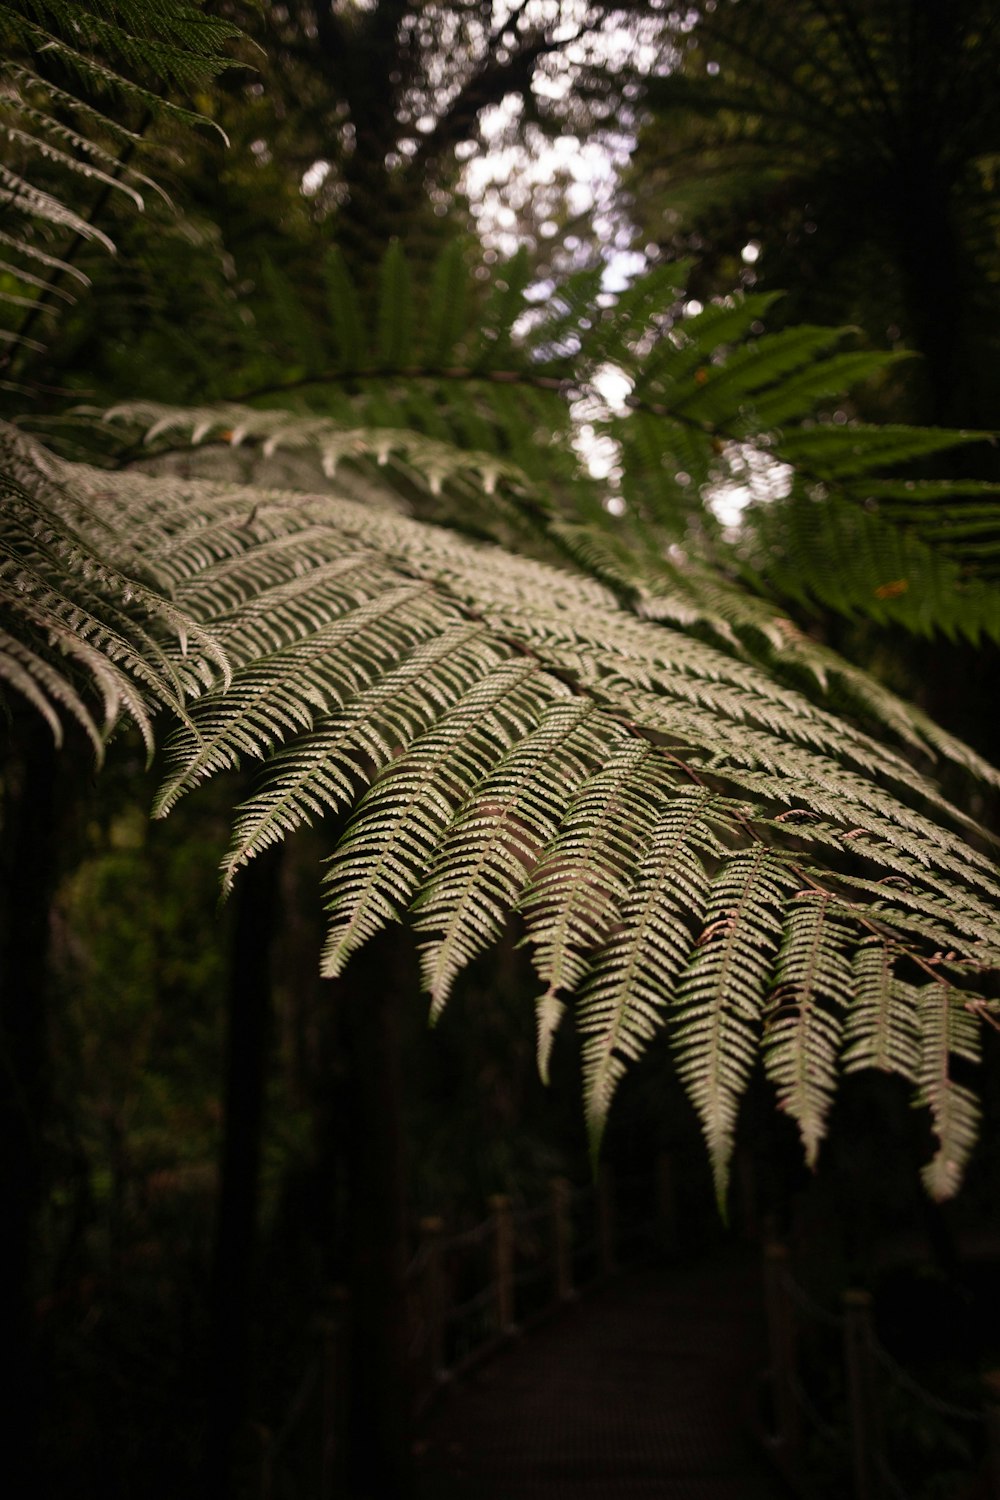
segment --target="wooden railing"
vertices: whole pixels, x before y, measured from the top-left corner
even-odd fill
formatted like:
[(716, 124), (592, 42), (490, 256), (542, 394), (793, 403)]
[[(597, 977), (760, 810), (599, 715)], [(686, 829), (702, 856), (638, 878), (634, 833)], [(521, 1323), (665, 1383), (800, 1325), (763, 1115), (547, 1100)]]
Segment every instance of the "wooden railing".
[(871, 1294), (850, 1288), (833, 1309), (815, 1300), (792, 1275), (786, 1246), (772, 1241), (764, 1246), (764, 1290), (768, 1330), (770, 1411), (759, 1434), (798, 1493), (811, 1496), (835, 1494), (857, 1500), (914, 1500), (922, 1482), (919, 1459), (927, 1469), (934, 1437), (954, 1454), (957, 1476), (952, 1492), (956, 1500), (1000, 1500), (1000, 1372), (988, 1372), (981, 1382), (976, 1404), (961, 1404), (924, 1388), (888, 1351), (875, 1332)]
[[(575, 1187), (563, 1177), (552, 1177), (545, 1202), (518, 1207), (508, 1195), (494, 1194), (482, 1221), (452, 1233), (441, 1216), (425, 1216), (418, 1226), (417, 1247), (406, 1273), (408, 1373), (415, 1417), (419, 1417), (449, 1380), (496, 1352), (507, 1341), (569, 1303), (583, 1291), (612, 1275), (625, 1245), (616, 1220), (615, 1191), (609, 1174), (604, 1171), (592, 1185)], [(332, 1500), (347, 1418), (349, 1300), (345, 1289), (334, 1287), (321, 1313), (316, 1351), (292, 1397), (280, 1428), (261, 1434), (259, 1500), (271, 1500), (280, 1489), (276, 1479), (295, 1449), (318, 1443), (320, 1458), (308, 1461), (311, 1473), (320, 1472), (315, 1500)]]
[(481, 1222), (458, 1233), (448, 1234), (440, 1217), (421, 1220), (421, 1243), (407, 1274), (411, 1289), (411, 1355), (416, 1406), (422, 1410), (443, 1382), (493, 1352), (501, 1342), (573, 1298), (584, 1287), (611, 1274), (616, 1262), (613, 1196), (609, 1178), (604, 1174), (595, 1185), (576, 1189), (563, 1177), (552, 1178), (548, 1201), (533, 1207), (516, 1207), (506, 1194), (490, 1198), (488, 1214)]

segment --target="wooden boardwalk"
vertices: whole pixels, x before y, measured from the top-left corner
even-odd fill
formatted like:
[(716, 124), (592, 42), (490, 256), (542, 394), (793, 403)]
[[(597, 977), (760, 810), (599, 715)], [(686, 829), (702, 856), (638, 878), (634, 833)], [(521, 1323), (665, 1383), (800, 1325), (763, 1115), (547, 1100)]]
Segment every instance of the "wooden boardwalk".
[(784, 1500), (788, 1493), (746, 1433), (754, 1378), (764, 1363), (760, 1274), (755, 1259), (732, 1251), (696, 1265), (638, 1272), (625, 1276), (529, 1333), (446, 1392), (428, 1417), (418, 1451), (420, 1500), (651, 1500)]

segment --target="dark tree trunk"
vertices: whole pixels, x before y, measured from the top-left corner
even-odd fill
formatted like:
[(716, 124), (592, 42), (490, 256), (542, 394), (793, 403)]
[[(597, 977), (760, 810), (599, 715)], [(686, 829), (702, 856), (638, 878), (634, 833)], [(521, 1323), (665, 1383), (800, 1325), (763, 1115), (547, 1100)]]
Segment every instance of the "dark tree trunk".
[(277, 885), (278, 851), (273, 849), (253, 860), (237, 885), (228, 998), (224, 1137), (210, 1287), (210, 1342), (205, 1494), (213, 1500), (226, 1500), (239, 1493), (251, 1389), (252, 1331), (262, 1140), (271, 1021), (270, 953)]
[[(976, 360), (976, 315), (973, 301), (975, 272), (964, 249), (956, 222), (956, 189), (933, 159), (921, 153), (901, 170), (897, 190), (896, 227), (896, 257), (900, 269), (905, 321), (904, 336), (923, 358), (922, 379), (925, 401), (916, 418), (931, 425), (992, 428), (997, 416), (990, 400), (988, 383)], [(984, 477), (995, 477), (994, 457), (977, 446), (949, 454), (949, 472), (975, 474), (985, 465)]]
[(31, 1493), (37, 1485), (39, 1418), (42, 1407), (42, 1375), (35, 1331), (36, 1268), (38, 1264), (38, 1221), (45, 1190), (45, 1126), (49, 1100), (49, 1069), (46, 992), (50, 905), (55, 879), (55, 773), (57, 752), (49, 728), (33, 714), (15, 715), (3, 778), (2, 879), (0, 946), (0, 1174), (7, 1267), (0, 1281), (0, 1346), (8, 1376), (4, 1400), (9, 1436), (2, 1455), (5, 1480), (11, 1494)]
[(347, 1169), (350, 1248), (351, 1329), (348, 1493), (380, 1500), (404, 1500), (412, 1492), (406, 1352), (405, 1270), (407, 1255), (404, 1182), (403, 1077), (400, 1041), (401, 1005), (415, 1003), (419, 990), (411, 942), (399, 931), (381, 936), (356, 957), (335, 989), (347, 1059)]

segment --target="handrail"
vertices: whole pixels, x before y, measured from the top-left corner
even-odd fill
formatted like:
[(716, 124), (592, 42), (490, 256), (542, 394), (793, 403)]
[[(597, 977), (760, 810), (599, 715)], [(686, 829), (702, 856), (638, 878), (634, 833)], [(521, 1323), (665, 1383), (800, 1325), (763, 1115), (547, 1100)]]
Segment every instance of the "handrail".
[[(459, 1365), (466, 1370), (480, 1352), (493, 1354), (502, 1341), (574, 1297), (582, 1285), (606, 1277), (614, 1268), (615, 1250), (610, 1179), (605, 1175), (597, 1184), (574, 1188), (563, 1178), (552, 1179), (548, 1203), (515, 1207), (503, 1194), (491, 1199), (491, 1216), (470, 1228), (447, 1235), (439, 1218), (423, 1221), (424, 1242), (411, 1264), (411, 1284), (422, 1309), (423, 1346), (414, 1356), (415, 1405), (422, 1412)], [(581, 1261), (596, 1252), (596, 1272), (584, 1279)], [(548, 1282), (548, 1295), (527, 1303), (526, 1295)], [(579, 1224), (582, 1209), (593, 1221), (593, 1226)]]
[[(892, 1467), (889, 1450), (897, 1417), (884, 1400), (888, 1380), (911, 1403), (947, 1421), (982, 1430), (991, 1495), (1000, 1497), (1000, 1375), (993, 1371), (983, 1382), (983, 1404), (978, 1408), (964, 1406), (932, 1393), (897, 1361), (878, 1338), (872, 1323), (872, 1299), (867, 1292), (847, 1290), (840, 1311), (818, 1302), (790, 1272), (786, 1247), (773, 1241), (765, 1246), (765, 1294), (770, 1362), (767, 1374), (774, 1394), (775, 1431), (761, 1435), (792, 1480), (808, 1490), (799, 1417), (804, 1418), (830, 1450), (849, 1453), (854, 1500), (906, 1500), (906, 1487)], [(837, 1338), (842, 1350), (840, 1362), (847, 1414), (838, 1420), (820, 1409), (803, 1378), (801, 1348), (810, 1324)], [(832, 1370), (837, 1363), (828, 1356), (825, 1367)]]

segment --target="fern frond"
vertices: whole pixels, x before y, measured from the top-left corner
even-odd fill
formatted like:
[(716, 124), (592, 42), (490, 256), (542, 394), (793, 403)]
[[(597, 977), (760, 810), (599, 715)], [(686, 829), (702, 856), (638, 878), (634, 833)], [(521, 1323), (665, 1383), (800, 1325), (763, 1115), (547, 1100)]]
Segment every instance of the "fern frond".
[[(234, 63), (218, 50), (222, 45), (243, 35), (235, 25), (222, 21), (208, 22), (192, 5), (184, 9), (203, 24), (179, 34), (170, 7), (142, 7), (143, 36), (136, 36), (123, 24), (123, 9), (120, 4), (110, 19), (101, 18), (87, 1), (49, 0), (43, 9), (25, 0), (8, 0), (0, 6), (0, 33), (9, 48), (24, 47), (30, 56), (43, 50), (56, 59), (68, 75), (75, 79), (90, 97), (109, 93), (121, 102), (155, 110), (187, 123), (203, 123), (204, 117), (155, 92), (131, 76), (140, 71), (191, 92)], [(119, 66), (111, 66), (106, 60), (112, 57)]]
[[(89, 241), (114, 253), (113, 239), (92, 220), (98, 190), (126, 195), (140, 212), (144, 206), (139, 184), (157, 189), (154, 182), (114, 154), (116, 144), (127, 155), (142, 143), (142, 127), (133, 129), (116, 115), (133, 113), (136, 119), (163, 115), (188, 124), (212, 123), (166, 94), (170, 88), (193, 92), (233, 63), (222, 49), (242, 34), (233, 23), (204, 16), (197, 5), (178, 0), (169, 5), (96, 0), (5, 0), (0, 6), (0, 133), (4, 159), (0, 161), (0, 198), (7, 218), (2, 240), (15, 255), (8, 269), (26, 281), (19, 262), (49, 265), (60, 274), (72, 274), (85, 285), (87, 279), (70, 268), (71, 255), (53, 254), (46, 241)], [(6, 340), (25, 349), (42, 349), (32, 334), (36, 317), (52, 308), (52, 292), (47, 288), (40, 304), (28, 306), (21, 326), (10, 330)], [(43, 77), (32, 64), (42, 52), (59, 82)]]
[(900, 1075), (909, 1081), (916, 1082), (920, 1063), (920, 1032), (919, 1027), (920, 987), (900, 978), (895, 969), (900, 951), (894, 943), (873, 935), (865, 939), (856, 952), (853, 965), (856, 998), (846, 1025), (843, 1065), (846, 1072), (870, 1067)]
[[(758, 627), (778, 650), (773, 599), (780, 597), (899, 623), (914, 631), (995, 635), (1000, 628), (990, 557), (1000, 554), (1000, 486), (907, 479), (893, 472), (978, 438), (975, 433), (832, 422), (819, 403), (890, 366), (899, 356), (838, 349), (851, 331), (808, 326), (770, 333), (762, 326), (774, 295), (725, 297), (689, 318), (678, 304), (679, 267), (659, 267), (608, 308), (594, 267), (553, 288), (544, 303), (530, 301), (524, 257), (505, 265), (484, 305), (471, 276), (462, 283), (461, 245), (445, 254), (424, 297), (414, 292), (402, 247), (393, 245), (384, 260), (373, 326), (336, 252), (327, 265), (330, 327), (322, 328), (288, 283), (277, 290), (282, 343), (307, 374), (275, 379), (271, 394), (305, 390), (325, 417), (245, 415), (235, 407), (200, 414), (196, 437), (221, 430), (260, 438), (270, 452), (283, 445), (316, 445), (330, 474), (342, 459), (374, 453), (433, 494), (478, 470), (512, 507), (553, 516), (548, 535), (582, 559), (615, 549), (616, 528), (573, 450), (574, 425), (585, 408), (592, 433), (618, 447), (621, 499), (633, 528), (626, 550), (646, 526), (646, 566), (629, 563), (646, 612), (689, 624), (691, 609), (731, 644), (733, 630), (745, 644)], [(445, 514), (497, 536), (496, 517), (475, 510), (474, 488), (459, 485)], [(736, 535), (724, 532), (712, 505), (734, 488), (750, 499)], [(607, 412), (600, 385), (610, 368), (631, 387), (622, 416)], [(855, 697), (893, 716), (905, 735), (914, 726), (888, 700), (855, 677)], [(135, 406), (130, 417), (151, 424), (150, 438), (185, 420)], [(822, 683), (829, 665), (800, 643), (798, 661)], [(448, 443), (474, 453), (466, 471), (448, 456)], [(664, 562), (663, 553), (672, 541), (686, 556)], [(481, 327), (460, 325), (463, 305)]]
[(970, 1088), (956, 1081), (951, 1073), (953, 1057), (975, 1065), (980, 1060), (979, 1029), (974, 1008), (966, 1008), (971, 997), (944, 984), (925, 987), (919, 1011), (920, 1041), (919, 1086), (914, 1103), (928, 1108), (939, 1147), (921, 1174), (931, 1196), (939, 1201), (955, 1194), (977, 1135), (980, 1112), (977, 1098)]
[[(811, 696), (825, 698), (835, 693), (839, 704), (851, 705), (859, 719), (888, 731), (894, 740), (929, 757), (950, 761), (986, 783), (1000, 786), (1000, 774), (966, 745), (949, 735), (913, 704), (907, 703), (871, 675), (807, 635), (771, 600), (749, 591), (719, 570), (688, 554), (673, 557), (654, 533), (556, 522), (552, 530), (587, 571), (607, 582), (620, 597), (628, 598), (639, 616), (681, 627), (697, 626), (711, 633), (721, 647), (793, 682), (809, 681)], [(907, 777), (914, 792), (919, 790), (913, 768), (892, 757), (895, 774)], [(810, 586), (802, 581), (792, 592), (805, 595)], [(938, 795), (924, 782), (923, 791), (932, 798)], [(774, 546), (783, 532), (775, 526)], [(861, 759), (870, 768), (868, 750)]]
[(56, 229), (63, 229), (83, 239), (97, 242), (107, 251), (113, 253), (115, 244), (107, 235), (54, 196), (34, 186), (26, 179), (0, 163), (0, 192), (3, 204)]
[(342, 713), (320, 720), (314, 733), (296, 741), (290, 750), (278, 752), (269, 763), (267, 778), (255, 796), (238, 809), (231, 848), (223, 864), (223, 890), (228, 893), (238, 869), (265, 848), (302, 824), (357, 801), (358, 787), (389, 764), (503, 660), (502, 654), (485, 638), (482, 627), (458, 623), (430, 641), (422, 643), (372, 687), (359, 693)]
[(65, 674), (6, 630), (0, 630), (0, 679), (35, 708), (47, 722), (57, 747), (63, 744), (63, 726), (58, 710), (62, 709), (80, 724), (90, 741), (99, 760), (103, 754), (103, 737), (88, 707)]
[(576, 990), (588, 971), (590, 952), (602, 945), (619, 919), (640, 855), (674, 788), (674, 778), (645, 744), (629, 739), (611, 752), (601, 769), (586, 780), (567, 805), (558, 834), (553, 838), (520, 903), (529, 938), (534, 947), (533, 963), (547, 990), (537, 1001), (539, 1073), (547, 1082), (551, 1045), (566, 1006), (560, 996)]
[[(228, 677), (228, 664), (221, 648), (201, 622), (171, 600), (133, 555), (126, 563), (105, 522), (99, 524), (77, 485), (59, 481), (47, 458), (10, 429), (0, 428), (0, 608), (4, 621), (5, 680), (41, 711), (58, 737), (59, 711), (68, 712), (83, 728), (101, 757), (105, 739), (122, 716), (128, 716), (140, 729), (151, 756), (153, 745), (151, 717), (158, 707), (184, 718), (186, 698), (199, 687)], [(102, 702), (102, 729), (80, 687), (86, 680)]]
[(245, 443), (260, 443), (263, 456), (269, 457), (283, 449), (316, 451), (323, 473), (332, 480), (343, 463), (405, 466), (406, 477), (437, 495), (447, 483), (473, 481), (490, 495), (501, 478), (523, 489), (528, 485), (522, 470), (491, 453), (471, 451), (447, 441), (440, 441), (412, 429), (386, 426), (346, 427), (332, 419), (292, 412), (260, 411), (247, 406), (222, 404), (205, 407), (174, 408), (156, 402), (122, 402), (102, 413), (103, 422), (119, 422), (145, 429), (143, 443), (152, 446), (161, 438), (186, 433), (195, 447), (211, 438), (237, 447)]
[[(90, 286), (89, 278), (78, 268), (69, 263), (43, 251), (37, 246), (29, 244), (15, 236), (4, 232), (0, 232), (0, 243), (18, 251), (19, 254), (35, 263), (67, 276), (71, 276), (82, 286)], [(18, 273), (21, 279), (25, 279), (22, 273)]]
[(854, 1001), (850, 952), (858, 937), (830, 892), (806, 888), (798, 892), (789, 904), (775, 974), (775, 987), (768, 1002), (763, 1041), (765, 1071), (778, 1090), (778, 1106), (797, 1121), (808, 1166), (814, 1167), (835, 1089), (837, 1062), (845, 1016)]
[[(541, 1059), (563, 1004), (578, 994), (590, 1123), (596, 1138), (623, 1070), (663, 1032), (701, 1120), (722, 1197), (740, 1098), (759, 1050), (813, 1157), (826, 1123), (836, 1031), (845, 1012), (844, 1067), (888, 1067), (919, 1081), (919, 1017), (948, 974), (984, 996), (999, 949), (998, 886), (989, 860), (968, 841), (969, 823), (896, 755), (739, 656), (666, 624), (643, 619), (597, 579), (468, 542), (457, 534), (347, 499), (67, 465), (22, 446), (17, 450), (28, 484), (66, 493), (90, 540), (103, 534), (107, 555), (85, 583), (95, 600), (126, 565), (149, 595), (147, 642), (124, 628), (132, 616), (120, 604), (92, 649), (116, 651), (115, 634), (152, 665), (132, 693), (154, 704), (161, 677), (186, 717), (170, 743), (160, 811), (205, 778), (256, 760), (264, 774), (239, 813), (224, 869), (226, 885), (254, 855), (308, 819), (350, 818), (325, 880), (330, 926), (322, 964), (333, 974), (376, 932), (410, 912), (425, 940), (423, 969), (436, 1015), (463, 969), (521, 912), (545, 989), (541, 1009)], [(933, 1099), (949, 1163), (959, 1161), (970, 1117), (962, 1095), (939, 1087)], [(192, 663), (155, 600), (192, 621)], [(232, 676), (225, 684), (200, 638), (221, 642)], [(4, 676), (13, 691), (31, 664), (13, 656)], [(852, 1001), (845, 1003), (844, 964), (855, 960)], [(16, 546), (30, 548), (30, 520)]]
[(59, 110), (61, 115), (68, 115), (91, 127), (96, 127), (101, 135), (125, 145), (139, 146), (143, 138), (140, 132), (129, 129), (124, 122), (104, 113), (95, 105), (57, 86), (47, 79), (42, 79), (36, 70), (15, 59), (8, 59), (3, 66), (4, 76), (19, 85), (17, 101), (13, 109), (14, 114), (29, 120), (38, 127), (58, 133), (61, 123), (43, 108), (30, 104), (29, 99), (37, 96), (44, 99), (49, 106)]
[[(337, 611), (345, 602), (344, 592), (332, 590), (329, 600), (310, 600), (306, 621), (306, 633), (269, 651), (254, 650), (247, 665), (236, 673), (222, 703), (208, 696), (192, 708), (190, 729), (181, 730), (169, 747), (168, 758), (173, 770), (158, 796), (156, 811), (166, 814), (183, 793), (219, 771), (238, 767), (243, 757), (264, 758), (292, 735), (312, 730), (318, 717), (351, 700), (358, 691), (369, 686), (403, 653), (451, 623), (426, 588), (414, 583), (398, 583), (369, 597), (347, 594), (348, 612), (317, 625), (317, 609)], [(277, 630), (294, 622), (295, 614), (286, 614)]]
[(492, 668), (429, 733), (418, 738), (407, 755), (384, 775), (363, 800), (331, 865), (327, 908), (332, 920), (323, 960), (324, 975), (338, 975), (351, 954), (390, 921), (398, 920), (416, 896), (447, 827), (470, 791), (498, 764), (508, 749), (533, 731), (557, 692), (532, 663), (513, 661)]
[[(634, 517), (653, 521), (674, 541), (691, 545), (691, 525), (697, 525), (701, 553), (739, 568), (752, 567), (772, 592), (902, 624), (911, 631), (996, 635), (1000, 629), (991, 559), (1000, 538), (1000, 486), (912, 479), (891, 472), (984, 436), (973, 433), (816, 420), (819, 402), (884, 369), (895, 356), (831, 352), (848, 331), (805, 327), (772, 334), (762, 331), (770, 297), (721, 298), (694, 318), (671, 317), (644, 360), (623, 364), (632, 381), (628, 415), (611, 420), (606, 428), (622, 452), (622, 495)], [(748, 455), (753, 459), (767, 494), (744, 511), (738, 538), (725, 541), (709, 504), (727, 485), (745, 490)]]
[[(903, 862), (901, 871), (876, 880), (854, 873), (840, 872), (837, 886), (862, 891), (867, 899), (867, 908), (890, 933), (897, 932), (903, 939), (912, 932), (932, 933), (938, 948), (943, 951), (952, 946), (956, 931), (962, 934), (961, 950), (981, 956), (987, 967), (1000, 964), (1000, 950), (996, 946), (998, 934), (995, 907), (975, 899), (967, 904), (958, 887), (943, 881), (929, 889), (923, 887), (924, 873), (920, 868)], [(875, 857), (866, 843), (862, 848), (867, 859)], [(897, 859), (890, 860), (898, 871)]]
[(415, 910), (417, 931), (438, 934), (421, 947), (424, 983), (431, 997), (433, 1018), (442, 1011), (456, 977), (477, 954), (498, 938), (542, 852), (553, 837), (564, 812), (564, 799), (598, 766), (607, 750), (607, 727), (589, 723), (596, 713), (592, 704), (569, 696), (568, 701), (552, 703), (537, 727), (504, 757), (494, 772), (480, 782), (449, 827)]
[(679, 788), (658, 817), (621, 910), (621, 930), (598, 949), (591, 973), (580, 993), (578, 1022), (583, 1038), (584, 1096), (589, 1127), (596, 1149), (618, 1084), (628, 1063), (637, 1061), (664, 1023), (673, 1002), (677, 979), (690, 953), (706, 903), (709, 884), (707, 862), (716, 860), (722, 852), (714, 828), (731, 820), (721, 799), (706, 789)]
[(759, 1030), (782, 933), (786, 907), (798, 884), (785, 863), (764, 845), (757, 845), (731, 855), (713, 880), (704, 914), (704, 924), (691, 960), (676, 986), (673, 1042), (678, 1071), (699, 1116), (709, 1151), (718, 1202), (724, 1207), (738, 1109), (757, 1055)]
[[(819, 602), (846, 614), (863, 614), (882, 624), (900, 624), (916, 634), (998, 638), (1000, 632), (996, 581), (966, 569), (961, 558), (937, 542), (932, 524), (928, 541), (916, 525), (899, 524), (886, 509), (865, 510), (861, 504), (829, 494), (816, 498), (798, 492), (774, 507), (756, 506), (746, 520), (752, 531), (751, 565), (783, 596), (805, 603)], [(1000, 526), (1000, 499), (992, 523)]]
[[(534, 493), (565, 512), (564, 486), (573, 483), (573, 506), (601, 516), (600, 495), (572, 456), (571, 402), (582, 400), (596, 414), (592, 426), (621, 450), (621, 496), (634, 518), (649, 520), (691, 551), (765, 582), (772, 591), (898, 622), (911, 629), (994, 634), (996, 625), (989, 558), (1000, 544), (1000, 487), (895, 477), (893, 471), (978, 438), (975, 433), (830, 422), (819, 403), (891, 365), (899, 356), (837, 350), (850, 331), (804, 326), (770, 334), (762, 327), (774, 295), (722, 298), (691, 318), (680, 314), (677, 267), (659, 267), (608, 307), (592, 267), (553, 288), (545, 305), (526, 300), (528, 269), (523, 256), (503, 267), (484, 305), (470, 276), (461, 287), (461, 246), (445, 255), (424, 299), (414, 293), (402, 248), (393, 245), (386, 258), (373, 328), (337, 252), (328, 263), (330, 327), (319, 329), (312, 311), (282, 317), (283, 336), (307, 374), (283, 381), (277, 369), (271, 394), (314, 386), (310, 399), (346, 432), (374, 427), (411, 428), (427, 438), (492, 452), (527, 476)], [(744, 488), (749, 463), (768, 499), (746, 509), (738, 541), (725, 540), (710, 505), (728, 487)], [(625, 415), (611, 417), (602, 403), (600, 380), (610, 367), (625, 376), (631, 388)], [(299, 293), (285, 284), (276, 300), (291, 308)], [(480, 325), (460, 326), (463, 304)], [(445, 364), (455, 351), (466, 363)], [(787, 513), (790, 537), (780, 541)], [(692, 521), (702, 540), (693, 548)]]
[[(39, 112), (23, 109), (21, 113), (26, 120), (38, 115), (37, 123), (47, 134), (56, 136), (90, 160), (82, 160), (55, 146), (48, 140), (11, 125), (0, 125), (0, 134), (13, 145), (30, 154), (36, 154), (63, 171), (76, 174), (90, 181), (98, 182), (112, 190), (123, 192), (141, 212), (145, 206), (142, 196), (124, 177), (138, 175), (122, 170), (118, 160), (93, 142), (47, 118)], [(92, 165), (95, 160), (103, 163), (103, 167)]]

